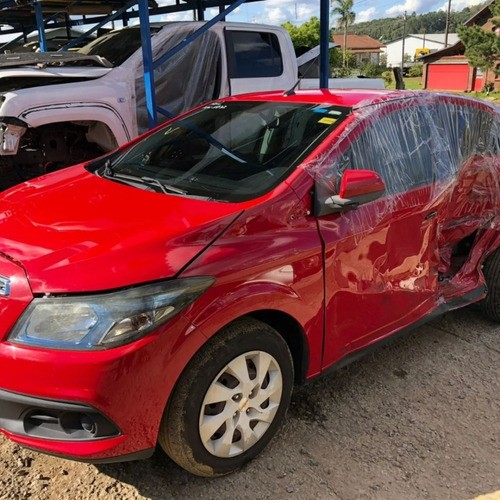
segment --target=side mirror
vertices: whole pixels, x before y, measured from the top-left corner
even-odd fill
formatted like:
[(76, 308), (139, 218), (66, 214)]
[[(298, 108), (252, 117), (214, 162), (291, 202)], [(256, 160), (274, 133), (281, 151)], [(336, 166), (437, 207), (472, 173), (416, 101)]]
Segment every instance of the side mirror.
[(378, 199), (385, 193), (386, 189), (384, 182), (376, 172), (369, 170), (346, 170), (343, 174), (338, 195), (333, 195), (321, 200), (318, 196), (318, 189), (316, 189), (315, 210), (315, 215), (320, 216), (355, 209), (360, 205)]

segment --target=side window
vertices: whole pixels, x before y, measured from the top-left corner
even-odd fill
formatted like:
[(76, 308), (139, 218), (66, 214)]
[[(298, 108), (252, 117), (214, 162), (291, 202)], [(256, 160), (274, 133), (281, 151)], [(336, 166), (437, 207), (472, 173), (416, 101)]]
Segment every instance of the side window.
[(417, 106), (412, 106), (389, 113), (370, 118), (370, 123), (338, 161), (337, 168), (340, 174), (347, 168), (374, 170), (381, 176), (386, 185), (388, 194), (395, 194), (430, 184), (433, 180), (431, 134), (423, 112)]
[(441, 102), (435, 108), (434, 120), (438, 128), (439, 141), (445, 154), (445, 162), (441, 162), (441, 167), (437, 173), (437, 178), (448, 178), (456, 174), (460, 167), (472, 157), (484, 154), (497, 154), (499, 149), (498, 122), (493, 113), (468, 105), (453, 103)]
[(252, 78), (275, 77), (280, 76), (283, 72), (283, 63), (278, 38), (274, 33), (258, 32), (232, 31), (227, 29), (226, 36), (228, 59), (228, 70), (230, 78)]

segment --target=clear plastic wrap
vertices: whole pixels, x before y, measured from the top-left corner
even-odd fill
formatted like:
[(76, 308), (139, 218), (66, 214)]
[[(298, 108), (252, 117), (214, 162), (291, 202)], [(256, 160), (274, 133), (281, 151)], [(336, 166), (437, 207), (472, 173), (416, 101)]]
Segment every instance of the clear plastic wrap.
[[(157, 68), (154, 73), (156, 102), (157, 106), (163, 108), (176, 115), (206, 101), (218, 96), (218, 92), (221, 50), (219, 36), (211, 31), (207, 31)], [(164, 27), (153, 39), (153, 59), (156, 60), (194, 32), (198, 28), (181, 24), (174, 24)], [(139, 134), (148, 130), (147, 110), (145, 97), (143, 69), (142, 64), (136, 64), (136, 76), (135, 81), (137, 116)], [(165, 121), (168, 117), (158, 114), (159, 121)]]
[[(406, 217), (411, 212), (418, 218), (423, 247), (414, 256), (415, 276), (431, 275), (431, 270), (418, 267), (426, 261), (421, 252), (431, 252), (431, 265), (436, 267), (443, 295), (453, 294), (457, 290), (472, 289), (480, 284), (482, 277), (477, 274), (478, 263), (500, 245), (500, 108), (473, 99), (457, 96), (416, 92), (403, 94), (401, 99), (359, 104), (335, 144), (317, 160), (306, 165), (306, 170), (315, 178), (320, 200), (338, 193), (343, 172), (347, 169), (375, 170), (382, 178), (386, 186), (386, 195), (378, 200), (340, 214), (337, 224), (340, 238), (346, 237), (341, 232), (348, 228), (356, 228), (354, 239), (359, 243), (368, 241), (373, 233), (380, 236), (382, 227), (389, 228), (397, 218)], [(394, 286), (394, 269), (385, 276), (378, 276), (373, 285)], [(431, 287), (430, 281), (416, 280), (408, 289), (421, 283)]]

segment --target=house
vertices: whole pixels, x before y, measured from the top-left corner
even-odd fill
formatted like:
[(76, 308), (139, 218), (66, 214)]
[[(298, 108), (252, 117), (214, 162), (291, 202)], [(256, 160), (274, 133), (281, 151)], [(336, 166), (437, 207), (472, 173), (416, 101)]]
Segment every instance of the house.
[[(358, 35), (348, 34), (346, 40), (347, 49), (355, 58), (357, 67), (370, 63), (378, 65), (380, 64), (380, 56), (382, 53), (383, 44), (367, 35)], [(337, 35), (333, 35), (333, 42), (339, 46), (341, 51), (343, 51), (344, 45), (344, 34), (339, 34)]]
[[(409, 34), (404, 37), (399, 38), (387, 43), (383, 51), (387, 57), (387, 67), (397, 67), (401, 66), (401, 62), (403, 51), (403, 40), (404, 42), (404, 52), (406, 57), (406, 61), (414, 61), (416, 56), (423, 52), (433, 53), (444, 48), (445, 48), (445, 34)], [(459, 39), (456, 33), (448, 34), (448, 45), (455, 44)]]
[[(465, 53), (465, 47), (459, 39), (455, 44), (434, 53), (421, 57), (424, 64), (423, 73), (422, 88), (430, 90), (480, 91), (486, 83), (492, 83), (495, 91), (500, 91), (500, 76), (496, 76), (492, 70), (485, 75), (478, 69), (471, 67)], [(477, 25), (488, 31), (493, 31), (500, 37), (500, 27), (494, 25), (492, 21), (492, 14), (489, 6), (491, 2), (464, 23), (468, 26)], [(500, 53), (496, 67), (500, 69)]]

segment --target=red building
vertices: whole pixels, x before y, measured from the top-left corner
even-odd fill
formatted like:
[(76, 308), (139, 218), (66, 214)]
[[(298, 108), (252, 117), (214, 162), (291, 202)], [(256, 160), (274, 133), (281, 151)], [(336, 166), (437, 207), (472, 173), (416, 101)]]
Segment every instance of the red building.
[[(500, 91), (500, 76), (495, 76), (494, 72), (490, 71), (485, 74), (480, 70), (469, 65), (469, 61), (465, 55), (465, 49), (464, 44), (460, 41), (455, 44), (421, 58), (424, 64), (422, 88), (431, 90), (481, 91), (485, 83), (493, 83), (495, 91)], [(500, 35), (500, 28), (494, 25), (490, 8), (492, 2), (465, 22), (466, 26), (478, 25), (489, 31), (493, 31)], [(500, 68), (500, 54), (496, 67)]]

